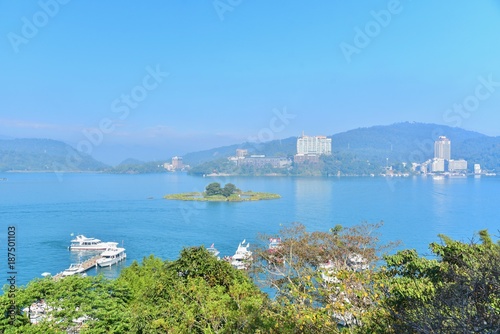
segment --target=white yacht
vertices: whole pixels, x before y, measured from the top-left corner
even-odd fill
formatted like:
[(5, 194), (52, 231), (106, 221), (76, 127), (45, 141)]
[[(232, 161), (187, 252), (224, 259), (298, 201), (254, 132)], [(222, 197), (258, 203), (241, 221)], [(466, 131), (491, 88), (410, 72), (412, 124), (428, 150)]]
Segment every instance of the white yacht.
[(118, 243), (114, 242), (109, 242), (108, 248), (102, 253), (101, 252), (101, 256), (102, 257), (97, 260), (97, 265), (100, 267), (104, 267), (113, 265), (121, 261), (126, 259), (126, 257), (125, 248), (117, 247)]
[(62, 277), (71, 276), (77, 274), (84, 274), (85, 270), (85, 269), (82, 264), (83, 263), (73, 263), (75, 264), (71, 264), (69, 268), (65, 269), (62, 273)]
[(102, 242), (101, 240), (94, 238), (90, 238), (86, 237), (83, 235), (77, 235), (75, 239), (71, 240), (71, 244), (68, 248), (72, 251), (101, 251), (105, 250), (109, 247), (109, 243), (107, 242)]
[(252, 259), (252, 252), (248, 250), (250, 243), (246, 243), (246, 246), (245, 244), (245, 240), (238, 245), (236, 252), (232, 257), (231, 260), (231, 265), (232, 265), (237, 269), (248, 269), (249, 266)]
[(214, 243), (212, 243), (212, 244), (208, 249), (207, 247), (207, 251), (213, 255), (213, 256), (218, 257), (219, 253), (220, 255), (220, 251), (219, 251), (214, 247)]

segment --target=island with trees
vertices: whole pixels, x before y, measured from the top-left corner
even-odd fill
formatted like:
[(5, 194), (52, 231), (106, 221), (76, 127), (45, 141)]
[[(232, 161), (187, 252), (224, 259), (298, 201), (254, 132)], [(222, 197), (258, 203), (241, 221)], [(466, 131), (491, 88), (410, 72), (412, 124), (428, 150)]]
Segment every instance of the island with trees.
[(278, 194), (264, 192), (244, 191), (238, 189), (233, 183), (226, 183), (223, 188), (219, 182), (214, 182), (207, 185), (204, 192), (193, 192), (174, 194), (164, 196), (165, 199), (173, 200), (194, 201), (236, 202), (247, 201), (254, 201), (263, 200), (278, 199), (282, 197)]

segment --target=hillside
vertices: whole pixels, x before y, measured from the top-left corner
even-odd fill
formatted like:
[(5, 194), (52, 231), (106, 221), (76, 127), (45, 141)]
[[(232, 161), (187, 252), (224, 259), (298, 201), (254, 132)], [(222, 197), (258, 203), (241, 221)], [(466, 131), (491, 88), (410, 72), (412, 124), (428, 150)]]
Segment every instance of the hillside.
[[(486, 169), (495, 170), (500, 170), (500, 137), (490, 137), (479, 133), (458, 128), (435, 124), (412, 123), (406, 122), (383, 126), (376, 126), (365, 128), (360, 128), (332, 135), (332, 150), (335, 155), (358, 161), (364, 161), (383, 166), (388, 162), (392, 164), (399, 162), (422, 162), (433, 157), (433, 142), (438, 136), (443, 135), (451, 139), (452, 145), (452, 158), (457, 159), (462, 158), (468, 160), (470, 164), (479, 163)], [(185, 162), (195, 166), (204, 162), (212, 161), (234, 155), (237, 148), (247, 149), (253, 154), (264, 154), (268, 156), (278, 155), (283, 156), (293, 156), (296, 152), (296, 136), (280, 140), (276, 140), (259, 144), (245, 143), (187, 154), (184, 158)]]
[(132, 174), (155, 173), (165, 173), (168, 171), (163, 167), (164, 161), (155, 161), (145, 162), (132, 158), (128, 158), (120, 163), (120, 164), (114, 167), (107, 170), (106, 171), (110, 173), (123, 174)]
[[(399, 123), (387, 126), (377, 126), (355, 129), (332, 136), (332, 151), (355, 154), (360, 159), (386, 164), (386, 158), (393, 162), (422, 162), (433, 157), (434, 151), (433, 141), (439, 136), (446, 136), (451, 140), (452, 146), (452, 158), (458, 159), (461, 158), (468, 159), (472, 158), (472, 152), (461, 149), (465, 142), (469, 142), (471, 148), (478, 142), (488, 137), (480, 133), (469, 131), (459, 128), (434, 124), (412, 123), (407, 122), (405, 123)], [(476, 149), (480, 149), (479, 145)]]
[(69, 145), (59, 141), (47, 139), (13, 139), (11, 140), (0, 140), (0, 171), (101, 171), (108, 167), (108, 166), (85, 154), (79, 152)]

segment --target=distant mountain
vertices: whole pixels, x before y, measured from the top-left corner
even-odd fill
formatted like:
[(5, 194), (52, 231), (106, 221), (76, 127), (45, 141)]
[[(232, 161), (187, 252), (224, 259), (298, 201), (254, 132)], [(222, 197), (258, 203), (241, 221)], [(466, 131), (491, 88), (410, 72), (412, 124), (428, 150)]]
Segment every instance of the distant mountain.
[(146, 162), (133, 158), (128, 158), (124, 160), (117, 166), (124, 165), (138, 165), (143, 164)]
[(358, 158), (385, 164), (387, 159), (391, 162), (421, 162), (433, 158), (434, 150), (434, 141), (440, 136), (446, 136), (451, 140), (452, 148), (452, 158), (457, 159), (462, 158), (467, 159), (471, 156), (462, 154), (466, 152), (459, 151), (465, 141), (474, 142), (488, 137), (480, 133), (469, 131), (459, 128), (435, 124), (414, 123), (406, 122), (385, 126), (376, 126), (365, 128), (360, 128), (337, 134), (332, 137), (332, 151), (344, 152), (356, 155)]
[(69, 145), (63, 142), (49, 139), (13, 139), (9, 140), (0, 140), (0, 171), (101, 171), (109, 167), (105, 164), (96, 160), (90, 156), (79, 152)]
[[(332, 153), (355, 158), (358, 161), (368, 161), (375, 164), (382, 165), (400, 162), (422, 162), (433, 157), (434, 151), (433, 143), (438, 136), (447, 136), (452, 142), (452, 159), (458, 159), (462, 158), (468, 160), (469, 164), (480, 163), (483, 168), (500, 171), (500, 137), (491, 137), (475, 132), (443, 125), (407, 122), (384, 126), (376, 126), (365, 128), (360, 128), (332, 135)], [(184, 156), (184, 161), (194, 166), (206, 162), (234, 155), (237, 148), (247, 149), (253, 154), (264, 154), (268, 156), (293, 156), (296, 152), (296, 137), (256, 144), (246, 143), (222, 147), (204, 151), (190, 153)]]

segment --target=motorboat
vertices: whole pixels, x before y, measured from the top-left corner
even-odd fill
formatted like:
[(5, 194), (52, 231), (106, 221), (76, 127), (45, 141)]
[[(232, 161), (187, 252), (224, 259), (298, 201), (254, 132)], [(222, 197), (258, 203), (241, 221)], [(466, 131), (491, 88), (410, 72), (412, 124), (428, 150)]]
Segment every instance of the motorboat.
[(71, 276), (77, 274), (84, 274), (85, 270), (85, 269), (82, 263), (74, 263), (70, 265), (70, 267), (64, 270), (61, 275), (63, 277)]
[(117, 247), (118, 243), (114, 242), (109, 242), (108, 248), (103, 252), (101, 254), (101, 258), (100, 258), (96, 261), (98, 266), (101, 267), (105, 267), (110, 266), (116, 264), (121, 261), (126, 259), (126, 257), (125, 248), (119, 247)]
[(239, 243), (238, 247), (235, 253), (231, 258), (231, 265), (235, 267), (237, 269), (241, 269), (241, 270), (250, 268), (249, 267), (252, 259), (252, 252), (248, 250), (250, 244), (249, 242), (245, 244), (245, 240), (242, 241), (244, 242)]
[(220, 251), (219, 251), (214, 247), (214, 243), (212, 243), (212, 244), (208, 249), (207, 247), (207, 251), (213, 255), (213, 256), (218, 257), (219, 253), (220, 255)]
[(109, 242), (102, 242), (101, 240), (94, 238), (89, 238), (82, 235), (77, 235), (75, 239), (71, 240), (71, 244), (68, 248), (72, 251), (102, 251), (106, 250), (109, 246)]

